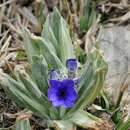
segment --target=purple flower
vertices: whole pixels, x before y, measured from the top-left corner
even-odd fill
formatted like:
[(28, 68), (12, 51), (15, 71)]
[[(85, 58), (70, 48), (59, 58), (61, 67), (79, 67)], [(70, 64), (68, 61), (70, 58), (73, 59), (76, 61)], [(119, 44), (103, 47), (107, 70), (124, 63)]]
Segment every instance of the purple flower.
[(77, 67), (77, 60), (75, 59), (68, 59), (66, 62), (66, 67), (67, 67), (69, 71), (74, 72), (76, 71)]
[(51, 102), (52, 101), (53, 106), (57, 107), (62, 106), (66, 107), (64, 108), (69, 108), (73, 107), (76, 100), (78, 96), (77, 92), (75, 88), (75, 84), (73, 80), (69, 79), (65, 79), (63, 80), (50, 80), (50, 86), (48, 90), (48, 98)]
[(54, 69), (50, 71), (49, 74), (49, 79), (51, 79), (55, 80), (59, 79), (59, 72), (56, 70)]

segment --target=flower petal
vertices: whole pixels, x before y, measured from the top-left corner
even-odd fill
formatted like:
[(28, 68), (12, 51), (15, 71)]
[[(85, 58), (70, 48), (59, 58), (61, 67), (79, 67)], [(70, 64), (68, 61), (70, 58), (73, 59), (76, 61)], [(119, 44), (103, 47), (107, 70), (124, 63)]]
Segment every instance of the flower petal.
[(52, 103), (54, 107), (58, 107), (62, 105), (63, 105), (64, 101), (62, 100), (56, 100), (52, 102)]
[(64, 102), (64, 107), (66, 108), (70, 108), (74, 106), (74, 102), (67, 100), (65, 101)]
[(70, 79), (64, 79), (62, 82), (62, 86), (66, 88), (68, 88), (72, 87), (72, 89), (75, 85), (74, 81)]
[(62, 86), (64, 86), (66, 89), (66, 97), (65, 98), (71, 101), (75, 101), (77, 99), (78, 95), (78, 94), (75, 88), (75, 84), (73, 80), (69, 79), (65, 79), (64, 81), (63, 79)]
[(66, 96), (67, 94), (66, 99), (67, 99), (71, 101), (75, 101), (78, 97), (78, 94), (76, 89), (71, 87), (69, 89), (68, 87), (66, 94), (67, 92)]
[(74, 72), (72, 71), (76, 71), (77, 67), (77, 60), (75, 59), (68, 59), (66, 62), (66, 67), (69, 69), (67, 70)]
[(52, 87), (51, 86), (48, 90), (48, 98), (50, 101), (57, 100), (58, 99), (57, 94), (58, 90)]
[(57, 80), (49, 80), (50, 86), (51, 87), (55, 88), (59, 88), (61, 85), (61, 81)]

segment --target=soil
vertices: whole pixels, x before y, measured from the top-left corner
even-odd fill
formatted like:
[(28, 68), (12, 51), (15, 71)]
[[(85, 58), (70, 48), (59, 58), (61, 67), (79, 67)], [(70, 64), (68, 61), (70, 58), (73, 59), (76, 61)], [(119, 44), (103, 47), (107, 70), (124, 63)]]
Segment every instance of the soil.
[(19, 108), (17, 107), (15, 103), (13, 103), (5, 93), (2, 88), (1, 90), (0, 88), (0, 128), (5, 128), (9, 127), (13, 125), (15, 121), (15, 119), (11, 118), (6, 115), (6, 113), (10, 114), (14, 114), (14, 113), (18, 112)]

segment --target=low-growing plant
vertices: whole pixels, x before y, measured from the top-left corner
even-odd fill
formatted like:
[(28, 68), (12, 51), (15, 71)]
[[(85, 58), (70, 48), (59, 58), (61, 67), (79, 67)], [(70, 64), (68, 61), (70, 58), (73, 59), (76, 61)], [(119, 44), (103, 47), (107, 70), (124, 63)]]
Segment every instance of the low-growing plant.
[[(33, 114), (47, 120), (48, 127), (52, 127), (58, 130), (75, 130), (77, 125), (84, 128), (94, 128), (98, 127), (102, 130), (105, 130), (105, 121), (91, 114), (84, 110), (88, 105), (92, 104), (94, 100), (99, 94), (103, 87), (107, 71), (108, 66), (104, 59), (99, 50), (95, 48), (90, 53), (86, 54), (86, 62), (83, 66), (77, 61), (67, 26), (65, 21), (55, 7), (53, 14), (47, 17), (46, 21), (43, 27), (43, 32), (42, 30), (41, 36), (36, 36), (32, 34), (26, 29), (22, 27), (22, 35), (27, 56), (30, 66), (27, 70), (23, 68), (16, 68), (12, 77), (5, 73), (1, 73), (0, 82), (7, 93), (17, 104), (33, 112)], [(20, 122), (18, 119), (16, 122), (16, 130), (21, 129), (26, 129), (30, 130), (29, 120), (25, 119)]]
[(96, 12), (95, 8), (93, 3), (95, 2), (91, 0), (84, 0), (83, 12), (82, 13), (80, 17), (79, 18), (80, 29), (83, 31), (88, 31), (90, 28), (95, 22), (99, 14)]

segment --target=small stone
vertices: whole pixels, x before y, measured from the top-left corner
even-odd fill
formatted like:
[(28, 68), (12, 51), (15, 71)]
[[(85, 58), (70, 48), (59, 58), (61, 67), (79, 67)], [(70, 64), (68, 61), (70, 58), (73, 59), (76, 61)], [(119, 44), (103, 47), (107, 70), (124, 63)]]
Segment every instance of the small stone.
[[(113, 99), (115, 103), (116, 102), (122, 85), (125, 82), (130, 86), (130, 80), (129, 82), (130, 76), (129, 74), (130, 70), (130, 34), (130, 30), (126, 27), (122, 26), (118, 27), (113, 26), (115, 27), (105, 28), (103, 28), (100, 33), (99, 40), (100, 38), (101, 48), (103, 50), (105, 58), (108, 64), (107, 85), (108, 92), (111, 93), (112, 101)], [(130, 87), (129, 88), (130, 91)]]

